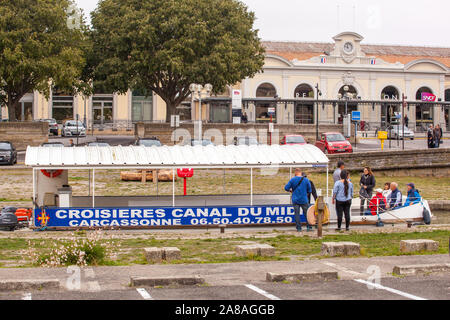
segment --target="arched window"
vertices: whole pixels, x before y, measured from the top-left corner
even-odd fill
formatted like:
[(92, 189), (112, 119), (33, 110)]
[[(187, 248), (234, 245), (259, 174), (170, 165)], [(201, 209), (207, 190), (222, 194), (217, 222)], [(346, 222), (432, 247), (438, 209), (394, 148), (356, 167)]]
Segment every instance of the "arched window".
[(422, 87), (417, 91), (416, 96), (416, 100), (421, 101), (422, 99), (422, 93), (429, 93), (433, 94), (433, 91), (428, 87), (424, 87), (426, 86)]
[(277, 92), (275, 88), (272, 84), (268, 83), (262, 83), (257, 89), (256, 93), (256, 97), (266, 98), (270, 97), (271, 98), (275, 97), (277, 94)]
[(398, 90), (394, 87), (392, 86), (388, 86), (384, 88), (381, 93), (381, 100), (399, 100), (400, 95), (399, 94)]
[[(434, 123), (433, 119), (434, 117), (434, 109), (431, 105), (427, 104), (417, 104), (416, 107), (416, 131), (426, 131), (429, 125)], [(433, 94), (433, 91), (428, 87), (425, 86), (418, 89), (416, 93), (416, 101), (422, 101), (422, 94), (424, 93)]]
[[(448, 106), (447, 105), (444, 109), (444, 118), (447, 132), (448, 131), (450, 131), (450, 107)], [(450, 103), (450, 89), (446, 89), (448, 90), (445, 90), (445, 101), (449, 101)]]
[(341, 101), (338, 105), (338, 123), (341, 124), (343, 123), (343, 120), (346, 115), (350, 115), (354, 111), (358, 111), (358, 103), (356, 102), (358, 95), (358, 91), (354, 86), (350, 85), (345, 85), (340, 88), (339, 92), (338, 97)]
[[(381, 106), (381, 122), (382, 126), (386, 126), (398, 123), (398, 118), (396, 117), (396, 113), (400, 112), (400, 105), (393, 103), (383, 103)], [(399, 101), (399, 92), (395, 87), (391, 86), (386, 86), (381, 93), (381, 100)]]
[(256, 122), (259, 123), (276, 122), (277, 118), (277, 114), (276, 110), (277, 104), (274, 99), (277, 95), (277, 91), (273, 85), (269, 83), (262, 83), (257, 89), (256, 94), (256, 98), (266, 98), (268, 101), (260, 101), (256, 103)]
[(346, 97), (346, 96), (352, 99), (356, 99), (358, 95), (358, 91), (357, 90), (354, 86), (350, 85), (343, 85), (339, 91), (339, 97)]
[(314, 99), (314, 89), (310, 85), (306, 84), (300, 84), (295, 88), (294, 97), (299, 100), (295, 102), (294, 117), (294, 122), (301, 124), (314, 124), (314, 103), (309, 101), (305, 101), (304, 99)]
[(301, 84), (297, 86), (294, 93), (294, 97), (297, 98), (314, 98), (314, 91), (312, 87), (310, 85), (306, 84)]

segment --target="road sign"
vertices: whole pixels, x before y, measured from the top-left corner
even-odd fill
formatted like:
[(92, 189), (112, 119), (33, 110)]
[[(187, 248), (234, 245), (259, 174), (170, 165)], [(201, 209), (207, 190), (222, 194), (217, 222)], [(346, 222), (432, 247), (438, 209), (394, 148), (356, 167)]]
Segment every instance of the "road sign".
[(352, 121), (361, 121), (361, 112), (359, 111), (352, 111)]

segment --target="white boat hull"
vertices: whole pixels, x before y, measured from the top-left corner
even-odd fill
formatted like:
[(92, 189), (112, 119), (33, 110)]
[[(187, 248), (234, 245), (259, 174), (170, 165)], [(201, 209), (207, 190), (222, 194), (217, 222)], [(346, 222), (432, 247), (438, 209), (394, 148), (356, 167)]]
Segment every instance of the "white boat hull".
[[(424, 206), (430, 213), (432, 219), (433, 217), (428, 203), (425, 199), (423, 203), (401, 208), (400, 209), (388, 211), (380, 214), (380, 219), (385, 223), (395, 223), (418, 222), (423, 222), (423, 214)], [(360, 216), (360, 200), (355, 198), (352, 202), (352, 208), (351, 225), (374, 225), (378, 220), (378, 216)], [(330, 219), (331, 223), (337, 223), (337, 217), (335, 207), (336, 206), (331, 204), (331, 199), (327, 199), (327, 203), (330, 209)]]

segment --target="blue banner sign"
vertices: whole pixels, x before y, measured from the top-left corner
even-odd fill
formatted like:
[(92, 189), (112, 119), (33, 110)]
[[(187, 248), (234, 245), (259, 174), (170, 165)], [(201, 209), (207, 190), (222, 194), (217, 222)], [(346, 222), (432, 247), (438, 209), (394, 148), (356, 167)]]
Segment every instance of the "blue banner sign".
[[(139, 208), (52, 208), (43, 210), (39, 209), (35, 209), (35, 227), (70, 227), (74, 228), (105, 227), (156, 227), (185, 226), (232, 225), (255, 225), (295, 223), (294, 208), (290, 205), (279, 205), (277, 206), (248, 206), (240, 207), (236, 206), (224, 207), (194, 207), (190, 208), (184, 207)], [(302, 222), (306, 222), (306, 217), (301, 213), (300, 217)]]

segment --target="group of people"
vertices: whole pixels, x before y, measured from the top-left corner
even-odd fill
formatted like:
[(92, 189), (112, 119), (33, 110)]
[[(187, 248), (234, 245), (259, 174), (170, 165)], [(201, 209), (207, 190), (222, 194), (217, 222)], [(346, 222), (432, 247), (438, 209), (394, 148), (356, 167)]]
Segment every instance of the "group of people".
[(442, 137), (443, 139), (443, 131), (439, 124), (435, 126), (431, 125), (430, 125), (428, 129), (427, 134), (428, 148), (439, 148), (440, 146), (443, 142)]
[[(413, 182), (407, 184), (407, 200), (403, 205), (403, 196), (400, 190), (397, 182), (386, 182), (383, 189), (379, 188), (375, 190), (376, 184), (376, 180), (371, 168), (365, 167), (359, 181), (360, 215), (378, 215), (390, 210), (395, 210), (404, 207), (410, 206), (421, 202), (421, 197)], [(335, 206), (337, 217), (337, 227), (336, 231), (340, 231), (344, 217), (345, 219), (345, 229), (349, 231), (351, 220), (351, 207), (355, 192), (354, 185), (351, 180), (349, 171), (345, 169), (345, 162), (339, 161), (336, 169), (333, 174), (334, 185), (333, 189), (332, 202)], [(300, 208), (305, 216), (311, 205), (311, 195), (316, 201), (317, 195), (314, 185), (300, 169), (295, 169), (295, 175), (288, 183), (285, 187), (285, 190), (292, 193), (292, 202), (294, 206), (296, 226), (298, 232), (302, 232), (302, 224), (300, 220)], [(311, 231), (312, 229), (307, 220), (307, 230)]]

